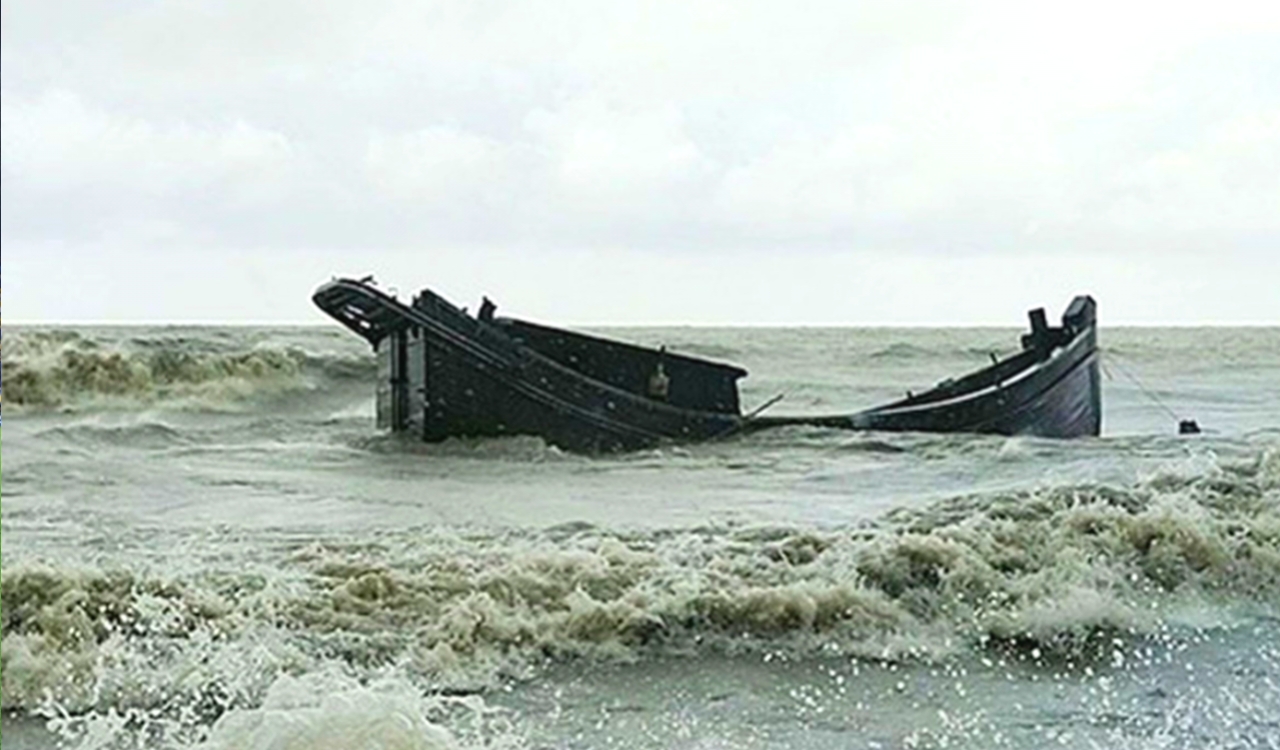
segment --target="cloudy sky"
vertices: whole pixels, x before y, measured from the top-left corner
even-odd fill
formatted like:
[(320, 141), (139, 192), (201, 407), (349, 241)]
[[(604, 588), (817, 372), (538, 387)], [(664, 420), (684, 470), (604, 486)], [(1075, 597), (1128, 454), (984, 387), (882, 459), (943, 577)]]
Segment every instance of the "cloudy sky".
[(369, 274), (404, 292), (427, 285), (470, 306), (485, 292), (513, 316), (575, 323), (1019, 323), (1028, 306), (1060, 307), (1078, 290), (1097, 296), (1105, 323), (1280, 323), (1280, 2), (901, 2), (692, 2), (337, 0), (4, 0), (0, 67), (3, 194), (0, 222), (11, 321), (321, 321), (307, 300), (312, 287), (336, 274)]

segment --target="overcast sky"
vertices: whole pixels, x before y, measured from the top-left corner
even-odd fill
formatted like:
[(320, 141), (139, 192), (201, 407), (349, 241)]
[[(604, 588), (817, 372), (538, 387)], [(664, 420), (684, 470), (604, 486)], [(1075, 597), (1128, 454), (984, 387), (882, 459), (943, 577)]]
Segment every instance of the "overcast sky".
[(180, 0), (173, 2), (4, 0), (0, 67), (3, 192), (1, 222), (10, 321), (322, 321), (308, 294), (334, 274), (370, 274), (405, 293), (426, 285), (472, 307), (484, 292), (509, 314), (555, 322), (634, 323), (1018, 324), (1028, 306), (1062, 307), (1076, 291), (1095, 294), (1104, 323), (1280, 323), (1280, 2), (835, 2), (662, 1)]

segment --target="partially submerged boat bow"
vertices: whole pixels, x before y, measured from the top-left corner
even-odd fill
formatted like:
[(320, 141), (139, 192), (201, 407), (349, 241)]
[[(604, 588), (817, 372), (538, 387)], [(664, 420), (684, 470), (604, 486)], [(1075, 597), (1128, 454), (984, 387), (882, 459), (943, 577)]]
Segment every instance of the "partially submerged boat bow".
[(1043, 308), (1030, 311), (1031, 332), (1021, 337), (1022, 350), (985, 368), (883, 406), (849, 414), (822, 416), (765, 416), (741, 413), (736, 381), (748, 373), (739, 367), (498, 316), (487, 298), (475, 317), (426, 289), (405, 304), (374, 286), (371, 280), (336, 279), (317, 289), (312, 300), (325, 312), (371, 343), (378, 361), (377, 425), (433, 442), (456, 436), (536, 435), (564, 449), (587, 452), (631, 450), (668, 442), (702, 441), (765, 428), (799, 424), (858, 430), (986, 433), (1064, 438), (1099, 435), (1101, 420), (1100, 376), (1096, 345), (1096, 305), (1090, 296), (1078, 296), (1070, 303), (1059, 326), (1049, 326)]

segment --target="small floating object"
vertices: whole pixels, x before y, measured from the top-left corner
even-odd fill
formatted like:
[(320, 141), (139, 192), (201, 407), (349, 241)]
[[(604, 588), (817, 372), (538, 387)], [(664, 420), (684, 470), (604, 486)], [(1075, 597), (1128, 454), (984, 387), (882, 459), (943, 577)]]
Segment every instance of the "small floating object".
[(1183, 419), (1179, 421), (1178, 432), (1180, 435), (1201, 434), (1201, 429), (1195, 419)]

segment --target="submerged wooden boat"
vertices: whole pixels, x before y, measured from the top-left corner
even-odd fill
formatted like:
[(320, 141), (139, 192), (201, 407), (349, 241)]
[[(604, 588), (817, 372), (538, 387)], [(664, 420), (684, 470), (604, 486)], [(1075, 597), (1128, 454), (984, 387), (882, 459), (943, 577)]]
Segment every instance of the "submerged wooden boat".
[(377, 412), (378, 426), (436, 442), (454, 436), (535, 435), (565, 449), (590, 452), (638, 449), (668, 441), (702, 441), (765, 428), (801, 424), (859, 430), (989, 433), (1067, 438), (1099, 434), (1101, 419), (1100, 382), (1096, 343), (1096, 305), (1090, 296), (1076, 296), (1064, 313), (1061, 326), (1049, 326), (1042, 308), (1030, 311), (1031, 332), (1021, 337), (1022, 350), (981, 370), (886, 405), (849, 414), (822, 416), (761, 416), (741, 412), (736, 381), (748, 373), (739, 367), (493, 315), (496, 307), (486, 298), (475, 317), (426, 289), (406, 304), (366, 280), (336, 279), (314, 292), (315, 304), (373, 345), (378, 361)]

